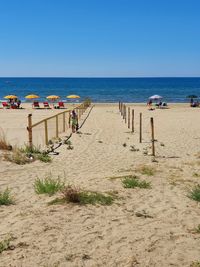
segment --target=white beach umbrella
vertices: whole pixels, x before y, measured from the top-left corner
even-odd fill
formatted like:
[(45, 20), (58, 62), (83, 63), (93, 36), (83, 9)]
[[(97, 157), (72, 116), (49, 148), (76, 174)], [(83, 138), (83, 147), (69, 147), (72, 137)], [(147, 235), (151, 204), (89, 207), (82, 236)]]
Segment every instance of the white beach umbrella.
[(162, 99), (162, 96), (156, 95), (154, 95), (148, 98), (151, 100), (158, 100)]

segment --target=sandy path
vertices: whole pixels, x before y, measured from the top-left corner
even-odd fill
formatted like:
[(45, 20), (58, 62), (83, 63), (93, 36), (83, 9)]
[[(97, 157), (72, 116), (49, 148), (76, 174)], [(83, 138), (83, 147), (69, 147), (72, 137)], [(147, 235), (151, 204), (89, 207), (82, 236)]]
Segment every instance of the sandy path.
[[(187, 197), (187, 190), (200, 179), (192, 176), (193, 172), (200, 172), (200, 168), (194, 155), (199, 150), (196, 144), (199, 132), (198, 116), (197, 110), (185, 112), (181, 108), (151, 112), (147, 111), (142, 107), (135, 107), (137, 114), (142, 110), (144, 117), (144, 129), (143, 144), (138, 144), (138, 129), (133, 136), (122, 121), (116, 106), (96, 106), (81, 129), (81, 134), (74, 134), (71, 139), (74, 149), (68, 151), (64, 145), (59, 149), (60, 155), (54, 157), (52, 164), (47, 164), (36, 162), (30, 165), (20, 166), (4, 162), (0, 162), (0, 188), (10, 187), (16, 199), (16, 205), (0, 208), (0, 215), (1, 225), (0, 240), (11, 232), (16, 238), (12, 243), (17, 247), (12, 251), (4, 251), (0, 256), (0, 266), (49, 266), (68, 266), (72, 267), (87, 266), (95, 267), (100, 266), (138, 266), (142, 267), (157, 266), (190, 266), (191, 262), (200, 259), (200, 236), (190, 231), (200, 223), (199, 218), (200, 214), (199, 205)], [(56, 197), (39, 196), (34, 193), (33, 184), (36, 177), (41, 177), (50, 172), (55, 176), (60, 175), (68, 182), (89, 190), (97, 190), (101, 192), (118, 191), (119, 199), (111, 206), (87, 206), (65, 205), (47, 206), (48, 201)], [(135, 169), (141, 164), (147, 164), (154, 167), (157, 171), (154, 176), (147, 176), (137, 173), (139, 177), (152, 183), (152, 189), (123, 189), (120, 179), (108, 179), (110, 177), (128, 174), (136, 174)], [(158, 163), (151, 163), (151, 156), (143, 156), (143, 148), (149, 147), (149, 118), (153, 115), (157, 124), (156, 128)], [(135, 213), (145, 211), (150, 218), (138, 217)], [(134, 144), (139, 152), (131, 152), (129, 147)], [(159, 146), (162, 141), (166, 146)], [(127, 143), (127, 147), (123, 147), (123, 143)], [(177, 156), (177, 158), (167, 158), (171, 156)]]

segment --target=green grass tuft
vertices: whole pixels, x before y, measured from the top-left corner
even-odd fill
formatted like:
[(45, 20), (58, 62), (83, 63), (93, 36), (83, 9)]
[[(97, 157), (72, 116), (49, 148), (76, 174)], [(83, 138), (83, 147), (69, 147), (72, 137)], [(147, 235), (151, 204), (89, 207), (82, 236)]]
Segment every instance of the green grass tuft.
[(196, 262), (198, 261), (194, 262), (189, 266), (192, 267), (200, 267), (200, 261)]
[(42, 153), (40, 147), (32, 146), (32, 147), (28, 145), (23, 146), (25, 147), (20, 148), (20, 150), (22, 153), (31, 154), (41, 154)]
[(84, 191), (78, 188), (70, 186), (66, 186), (68, 187), (65, 187), (62, 193), (63, 197), (59, 199), (58, 198), (50, 202), (49, 204), (58, 204), (65, 203), (67, 202), (80, 204), (85, 205), (89, 204), (93, 205), (97, 204), (104, 205), (111, 205), (114, 201), (115, 197), (113, 195), (98, 193), (100, 192), (94, 192)]
[(122, 181), (122, 183), (125, 189), (126, 188), (134, 188), (136, 187), (143, 188), (147, 189), (145, 188), (151, 188), (151, 186), (150, 182), (144, 181), (146, 180), (141, 181), (137, 178), (139, 177), (133, 176), (132, 177), (128, 176), (130, 177), (125, 177)]
[(40, 153), (42, 154), (37, 154), (36, 158), (41, 161), (47, 163), (51, 162), (52, 160), (52, 159), (49, 155), (45, 153)]
[(199, 233), (200, 235), (200, 223), (197, 227), (197, 228), (194, 229), (196, 233)]
[(29, 163), (31, 162), (29, 158), (22, 152), (17, 148), (16, 147), (13, 151), (13, 152), (8, 153), (4, 153), (4, 160), (20, 165), (25, 165), (23, 164)]
[(4, 192), (0, 192), (0, 205), (9, 205), (14, 204), (14, 202), (10, 194), (10, 190), (7, 188)]
[(35, 192), (38, 194), (49, 194), (47, 195), (51, 196), (57, 192), (62, 190), (64, 187), (64, 183), (62, 182), (61, 181), (59, 177), (56, 179), (55, 179), (50, 176), (48, 176), (43, 179), (36, 178), (34, 185)]
[(190, 198), (196, 201), (200, 202), (200, 185), (196, 185), (190, 192), (188, 196)]
[(10, 242), (12, 239), (12, 237), (10, 237), (5, 239), (1, 241), (0, 242), (0, 254), (4, 251), (9, 249), (10, 247)]

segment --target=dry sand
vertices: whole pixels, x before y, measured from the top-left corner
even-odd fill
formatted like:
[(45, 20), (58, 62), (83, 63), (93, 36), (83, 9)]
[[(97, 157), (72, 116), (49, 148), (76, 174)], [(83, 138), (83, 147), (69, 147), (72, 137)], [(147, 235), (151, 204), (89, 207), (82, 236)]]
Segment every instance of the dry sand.
[[(15, 205), (7, 206), (0, 206), (0, 241), (11, 233), (15, 238), (11, 243), (15, 249), (4, 251), (0, 254), (0, 267), (30, 267), (40, 266), (47, 267), (77, 267), (85, 266), (90, 267), (105, 266), (133, 267), (189, 266), (196, 261), (200, 261), (200, 234), (193, 231), (200, 223), (200, 204), (187, 197), (188, 191), (199, 182), (200, 177), (193, 177), (194, 172), (200, 174), (200, 159), (196, 156), (200, 150), (200, 110), (190, 108), (186, 105), (171, 105), (170, 109), (162, 110), (148, 111), (145, 105), (129, 105), (135, 109), (135, 134), (131, 133), (120, 116), (117, 105), (95, 105), (82, 128), (80, 134), (74, 134), (71, 139), (74, 149), (68, 151), (65, 144), (57, 150), (61, 153), (53, 158), (53, 163), (42, 163), (37, 161), (33, 163), (21, 166), (0, 160), (0, 191), (9, 186), (15, 199)], [(51, 172), (54, 177), (60, 176), (68, 183), (76, 185), (84, 189), (102, 192), (114, 191), (119, 197), (112, 206), (82, 206), (69, 204), (49, 206), (48, 202), (57, 196), (50, 197), (36, 194), (33, 187), (34, 180), (38, 177), (42, 178)], [(0, 121), (11, 142), (17, 140), (22, 143), (27, 134), (24, 125), (28, 111), (0, 110)], [(151, 182), (152, 189), (124, 189), (120, 179), (113, 179), (113, 177), (123, 176), (136, 173), (141, 179)], [(152, 162), (152, 157), (144, 154), (145, 150), (151, 153), (150, 132), (150, 125), (149, 120), (152, 115), (155, 121), (156, 155), (156, 162)], [(153, 176), (147, 176), (136, 171), (141, 166), (147, 165), (157, 170)], [(143, 143), (139, 143), (138, 128), (139, 112), (143, 112)], [(49, 111), (35, 111), (34, 116), (38, 121), (43, 116), (49, 116)], [(129, 151), (132, 144), (140, 151)], [(137, 214), (147, 214), (146, 218)], [(82, 120), (86, 117), (88, 111), (83, 115)]]

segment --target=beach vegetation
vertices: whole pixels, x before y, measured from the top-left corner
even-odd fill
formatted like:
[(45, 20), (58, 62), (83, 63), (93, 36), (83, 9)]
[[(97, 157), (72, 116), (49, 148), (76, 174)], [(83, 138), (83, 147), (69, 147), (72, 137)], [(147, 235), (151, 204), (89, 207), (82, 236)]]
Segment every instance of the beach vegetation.
[(125, 177), (122, 181), (123, 187), (126, 188), (134, 188), (138, 187), (139, 188), (143, 188), (148, 189), (146, 188), (151, 188), (151, 183), (144, 180), (140, 180), (138, 177), (133, 175), (134, 176)]
[(37, 154), (36, 160), (37, 159), (43, 162), (47, 163), (52, 162), (52, 158), (46, 153), (40, 153), (42, 154)]
[(14, 202), (9, 189), (7, 188), (5, 191), (1, 192), (0, 193), (0, 205), (7, 205), (5, 206), (9, 205), (14, 204)]
[(6, 138), (6, 135), (5, 134), (1, 129), (0, 134), (0, 150), (12, 150), (12, 147), (8, 142)]
[(193, 172), (193, 177), (200, 177), (200, 174), (195, 172), (194, 174)]
[(13, 151), (13, 152), (8, 153), (4, 153), (3, 158), (4, 156), (4, 160), (14, 163), (18, 164), (19, 165), (23, 165), (27, 163), (29, 163), (32, 161), (26, 156), (27, 155), (23, 153), (19, 150), (21, 149), (15, 148)]
[(9, 248), (10, 250), (10, 242), (11, 242), (13, 238), (12, 237), (8, 237), (4, 239), (5, 240), (0, 241), (0, 254), (4, 251), (8, 250)]
[(83, 205), (91, 204), (92, 205), (98, 204), (103, 205), (111, 205), (114, 201), (115, 198), (114, 195), (109, 194), (105, 194), (97, 192), (93, 192), (81, 190), (82, 189), (69, 185), (67, 186), (66, 186), (62, 192), (62, 197), (54, 200), (49, 203), (50, 204), (72, 203)]
[(196, 201), (200, 202), (200, 185), (196, 185), (189, 193), (188, 197)]
[(195, 233), (199, 233), (200, 235), (200, 224), (194, 229)]
[(154, 167), (146, 165), (142, 165), (140, 166), (135, 170), (138, 172), (144, 175), (149, 176), (154, 176), (156, 172), (156, 169)]
[(56, 193), (64, 188), (64, 182), (61, 181), (60, 177), (56, 178), (57, 179), (53, 178), (50, 174), (43, 179), (37, 178), (34, 183), (34, 189), (37, 194), (48, 194), (50, 196), (54, 195)]
[(25, 145), (25, 146), (20, 148), (20, 150), (22, 153), (29, 154), (41, 154), (42, 153), (40, 147), (34, 146)]
[(189, 266), (192, 267), (200, 267), (200, 261), (196, 261), (194, 262)]

